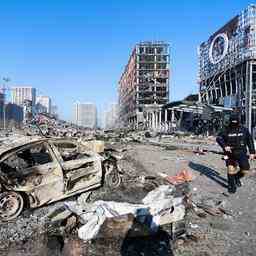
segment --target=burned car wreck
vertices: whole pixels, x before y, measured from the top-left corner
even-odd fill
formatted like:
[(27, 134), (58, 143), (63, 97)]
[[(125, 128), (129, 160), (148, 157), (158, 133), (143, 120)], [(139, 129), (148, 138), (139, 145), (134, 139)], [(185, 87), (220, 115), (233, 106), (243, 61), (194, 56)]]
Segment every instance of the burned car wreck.
[(120, 184), (120, 179), (117, 166), (113, 158), (106, 157), (104, 154), (101, 155), (87, 148), (81, 143), (75, 140), (68, 139), (30, 138), (25, 137), (15, 141), (15, 144), (3, 143), (0, 146), (0, 221), (7, 221), (16, 218), (22, 211), (25, 207), (34, 208), (60, 200), (74, 195), (83, 192), (100, 187), (104, 183), (114, 187)]

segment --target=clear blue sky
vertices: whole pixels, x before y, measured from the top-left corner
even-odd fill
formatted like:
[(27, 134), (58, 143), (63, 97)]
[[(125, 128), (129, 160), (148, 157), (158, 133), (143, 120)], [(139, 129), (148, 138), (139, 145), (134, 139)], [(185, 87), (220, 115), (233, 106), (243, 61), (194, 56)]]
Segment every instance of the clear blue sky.
[(181, 99), (188, 94), (197, 91), (196, 77), (197, 73), (197, 46), (216, 30), (252, 2), (243, 0), (216, 0), (206, 1), (186, 0), (93, 0), (8, 0), (0, 2), (0, 39), (0, 77), (7, 76), (11, 78), (10, 86), (15, 85), (30, 85), (39, 89), (39, 93), (51, 96), (58, 106), (61, 117), (67, 119), (72, 118), (73, 103), (77, 100), (87, 102), (95, 102), (100, 109), (104, 109), (108, 102), (115, 102), (117, 98), (117, 83), (134, 45), (139, 41), (162, 40), (169, 42), (171, 46), (171, 100)]

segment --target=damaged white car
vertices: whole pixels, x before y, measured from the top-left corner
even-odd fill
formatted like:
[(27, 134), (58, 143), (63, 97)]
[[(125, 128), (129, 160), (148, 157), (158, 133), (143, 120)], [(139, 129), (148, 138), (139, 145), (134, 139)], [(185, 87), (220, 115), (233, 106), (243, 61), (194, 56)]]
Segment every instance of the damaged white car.
[(113, 159), (107, 158), (91, 150), (89, 150), (81, 143), (74, 140), (39, 138), (31, 138), (25, 137), (13, 141), (13, 143), (8, 142), (0, 144), (0, 220), (7, 221), (16, 218), (22, 211), (25, 207), (34, 208), (60, 200), (74, 195), (83, 192), (100, 187), (104, 184), (114, 187), (120, 186), (121, 178), (116, 163)]

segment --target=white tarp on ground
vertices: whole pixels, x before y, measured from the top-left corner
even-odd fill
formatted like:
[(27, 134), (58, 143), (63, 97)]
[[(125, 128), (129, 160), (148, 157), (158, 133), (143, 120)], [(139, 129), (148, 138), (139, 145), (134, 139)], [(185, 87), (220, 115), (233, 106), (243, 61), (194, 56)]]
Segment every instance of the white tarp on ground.
[(185, 214), (185, 207), (182, 202), (182, 198), (174, 198), (173, 194), (175, 187), (170, 185), (162, 185), (149, 193), (142, 201), (142, 204), (132, 204), (123, 202), (103, 201), (99, 201), (89, 204), (86, 203), (68, 202), (64, 205), (72, 212), (79, 216), (82, 224), (84, 224), (78, 231), (79, 238), (85, 240), (90, 240), (96, 237), (100, 229), (106, 218), (116, 217), (127, 214), (133, 214), (140, 222), (144, 223), (147, 217), (151, 215), (151, 223), (148, 224), (153, 232), (157, 231), (159, 225), (175, 222), (183, 219)]

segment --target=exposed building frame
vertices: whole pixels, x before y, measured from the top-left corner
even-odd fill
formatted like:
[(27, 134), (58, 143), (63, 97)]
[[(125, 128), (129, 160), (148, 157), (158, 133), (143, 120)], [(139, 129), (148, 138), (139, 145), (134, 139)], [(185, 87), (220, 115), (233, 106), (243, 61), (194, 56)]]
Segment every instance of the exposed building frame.
[(199, 75), (200, 97), (200, 101), (205, 103), (232, 107), (240, 113), (243, 122), (251, 131), (256, 125), (256, 39), (256, 5), (250, 5), (209, 38), (208, 41), (202, 43), (199, 48)]
[(135, 46), (119, 82), (119, 86), (118, 90), (119, 96), (119, 118), (124, 127), (128, 125), (135, 128), (142, 124), (150, 123), (152, 129), (156, 129), (157, 120), (161, 120), (160, 107), (169, 101), (169, 65), (170, 61), (169, 46), (167, 43), (161, 42), (142, 42)]

